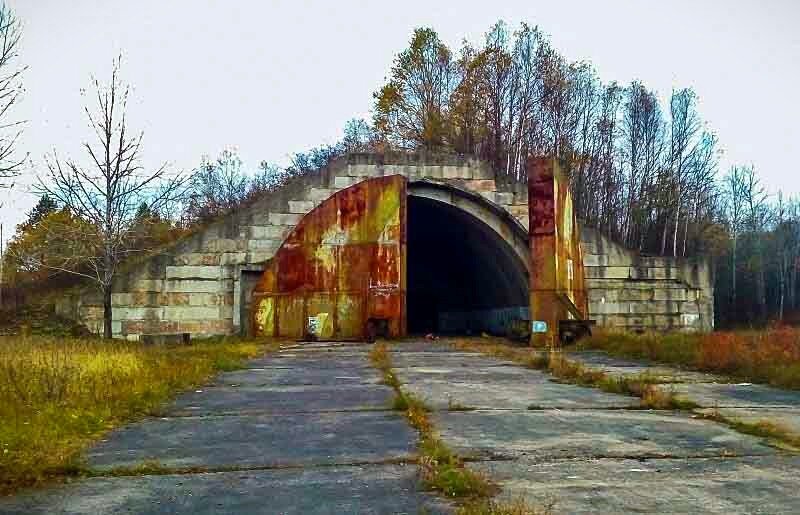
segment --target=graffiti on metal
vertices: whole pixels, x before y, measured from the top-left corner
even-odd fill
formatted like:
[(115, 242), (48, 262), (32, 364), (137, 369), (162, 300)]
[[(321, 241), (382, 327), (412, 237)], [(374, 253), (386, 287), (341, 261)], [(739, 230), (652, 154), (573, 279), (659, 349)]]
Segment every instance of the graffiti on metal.
[(405, 334), (406, 179), (401, 176), (388, 176), (366, 180), (338, 192), (308, 213), (292, 231), (274, 257), (269, 261), (253, 294), (254, 307), (252, 324), (256, 335), (302, 338), (310, 335), (321, 339), (338, 338), (365, 338), (371, 326), (385, 327), (389, 337)]

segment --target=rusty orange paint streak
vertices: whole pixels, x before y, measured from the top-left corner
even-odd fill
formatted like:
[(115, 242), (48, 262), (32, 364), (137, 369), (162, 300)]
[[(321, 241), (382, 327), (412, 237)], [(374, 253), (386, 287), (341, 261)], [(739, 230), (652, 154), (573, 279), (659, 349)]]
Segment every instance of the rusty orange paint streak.
[(254, 313), (252, 321), (257, 335), (300, 337), (307, 333), (306, 322), (310, 316), (318, 316), (323, 323), (320, 336), (326, 338), (361, 338), (365, 336), (367, 321), (371, 319), (386, 319), (391, 336), (399, 336), (405, 333), (405, 223), (406, 179), (399, 175), (366, 180), (336, 193), (304, 217), (291, 232), (273, 259), (269, 261), (254, 291)]
[(568, 296), (586, 319), (588, 313), (580, 235), (566, 178), (561, 172), (555, 160), (548, 158), (533, 158), (528, 162), (529, 192), (530, 261), (530, 299), (531, 319), (547, 321), (549, 332), (545, 335), (534, 335), (534, 343), (554, 344), (558, 321), (569, 318), (569, 312), (557, 298), (562, 294)]

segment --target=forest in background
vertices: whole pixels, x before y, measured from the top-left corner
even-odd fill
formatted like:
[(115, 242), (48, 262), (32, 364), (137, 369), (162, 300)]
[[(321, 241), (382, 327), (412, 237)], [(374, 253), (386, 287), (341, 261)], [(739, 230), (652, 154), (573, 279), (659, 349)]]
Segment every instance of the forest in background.
[[(270, 191), (293, 175), (312, 173), (347, 152), (419, 151), (473, 155), (489, 162), (500, 180), (524, 180), (525, 162), (532, 155), (554, 155), (566, 163), (578, 217), (620, 243), (648, 254), (682, 257), (706, 256), (713, 260), (716, 277), (716, 312), (721, 326), (759, 324), (772, 320), (795, 320), (800, 239), (800, 202), (795, 198), (766, 194), (752, 165), (739, 165), (719, 171), (720, 142), (698, 113), (698, 97), (691, 88), (675, 89), (663, 97), (638, 80), (626, 85), (602, 81), (589, 62), (571, 62), (562, 56), (540, 29), (524, 24), (513, 30), (501, 21), (491, 27), (479, 46), (464, 41), (458, 50), (449, 48), (431, 28), (415, 29), (408, 46), (396, 56), (384, 84), (374, 93), (372, 119), (347, 121), (342, 141), (293, 155), (290, 166), (283, 167), (263, 161), (254, 169), (248, 168), (233, 150), (225, 150), (216, 158), (203, 157), (198, 167), (170, 184), (169, 203), (132, 195), (114, 222), (113, 243), (101, 224), (80, 213), (63, 189), (75, 186), (65, 179), (62, 189), (42, 188), (40, 202), (19, 227), (6, 252), (6, 284), (69, 284), (76, 276), (107, 276), (107, 268), (170, 241), (258, 196)], [(47, 161), (51, 178), (65, 173), (54, 155)], [(119, 80), (115, 64), (111, 87)]]

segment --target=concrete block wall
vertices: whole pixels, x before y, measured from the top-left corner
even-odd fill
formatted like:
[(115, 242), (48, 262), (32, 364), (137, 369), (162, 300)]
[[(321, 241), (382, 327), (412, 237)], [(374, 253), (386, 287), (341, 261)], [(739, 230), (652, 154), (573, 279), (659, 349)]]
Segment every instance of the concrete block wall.
[[(282, 187), (199, 230), (194, 234), (125, 271), (115, 285), (112, 297), (113, 311), (112, 331), (115, 337), (136, 340), (143, 334), (171, 334), (188, 332), (197, 337), (241, 333), (248, 325), (246, 306), (252, 289), (252, 276), (262, 270), (266, 261), (273, 257), (289, 233), (305, 214), (338, 191), (370, 177), (400, 174), (411, 180), (425, 180), (450, 184), (478, 194), (512, 213), (527, 226), (527, 196), (516, 193), (512, 187), (497, 184), (489, 167), (482, 161), (454, 156), (427, 157), (414, 154), (399, 154), (395, 156), (381, 156), (370, 154), (349, 154), (319, 172), (291, 179)], [(96, 332), (102, 331), (102, 303), (100, 298), (87, 290), (61, 299), (56, 307), (60, 313), (80, 320)]]
[[(143, 334), (171, 334), (187, 332), (196, 337), (241, 333), (248, 326), (247, 309), (254, 279), (303, 216), (336, 192), (370, 177), (399, 174), (409, 179), (446, 183), (477, 194), (508, 212), (524, 226), (528, 227), (527, 184), (506, 179), (498, 181), (487, 164), (473, 158), (450, 156), (349, 154), (318, 172), (290, 179), (284, 186), (198, 230), (194, 234), (135, 265), (129, 265), (114, 286), (112, 330), (115, 337), (136, 340)], [(582, 234), (590, 314), (600, 325), (630, 329), (710, 329), (713, 323), (713, 308), (710, 270), (706, 264), (679, 260), (641, 257), (611, 242), (590, 229), (583, 229)], [(58, 313), (84, 322), (93, 332), (102, 332), (102, 301), (94, 291), (89, 289), (62, 296), (55, 305)]]
[(702, 260), (642, 256), (615, 243), (592, 228), (581, 227), (581, 237), (590, 317), (603, 327), (628, 330), (674, 330), (709, 331), (713, 329), (713, 283), (710, 264)]

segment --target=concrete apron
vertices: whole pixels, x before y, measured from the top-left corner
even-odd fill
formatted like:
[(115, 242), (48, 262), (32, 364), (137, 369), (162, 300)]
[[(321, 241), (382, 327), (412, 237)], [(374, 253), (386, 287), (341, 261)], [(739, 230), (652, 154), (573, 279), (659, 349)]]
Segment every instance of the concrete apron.
[(33, 491), (0, 500), (0, 513), (18, 514), (85, 513), (265, 513), (319, 514), (360, 513), (439, 513), (449, 510), (441, 501), (418, 491), (416, 465), (401, 463), (415, 455), (417, 437), (399, 412), (388, 411), (392, 390), (378, 383), (380, 378), (367, 361), (368, 346), (317, 345), (287, 350), (250, 362), (248, 369), (222, 374), (209, 384), (180, 396), (164, 417), (148, 419), (117, 430), (86, 453), (90, 467), (109, 473), (120, 467), (133, 467), (147, 460), (157, 460), (160, 466), (175, 469), (196, 468), (194, 473), (116, 477), (99, 477)]
[[(540, 506), (555, 502), (554, 513), (623, 513), (636, 512), (679, 513), (800, 513), (800, 477), (796, 472), (800, 466), (800, 456), (770, 447), (762, 439), (738, 433), (727, 427), (680, 412), (639, 409), (638, 398), (604, 393), (599, 390), (554, 382), (548, 374), (476, 354), (442, 350), (446, 347), (415, 344), (393, 346), (395, 369), (405, 389), (422, 398), (434, 409), (433, 425), (445, 441), (461, 455), (471, 459), (469, 466), (488, 474), (503, 487), (500, 497), (511, 500), (522, 498)], [(770, 395), (748, 401), (769, 406)], [(773, 392), (772, 402), (786, 402), (786, 397)]]

